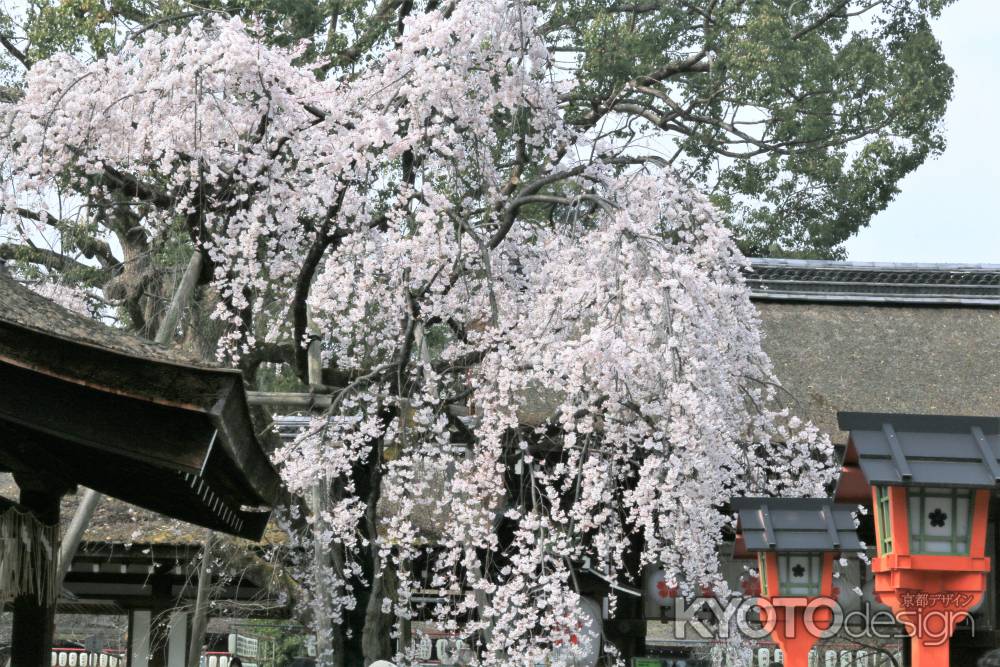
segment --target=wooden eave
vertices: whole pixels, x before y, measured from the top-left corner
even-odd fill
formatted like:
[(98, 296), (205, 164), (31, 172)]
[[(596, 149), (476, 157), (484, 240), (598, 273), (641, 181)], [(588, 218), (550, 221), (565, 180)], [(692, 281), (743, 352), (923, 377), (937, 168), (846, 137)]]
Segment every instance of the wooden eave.
[[(196, 365), (151, 344), (111, 329), (65, 311), (55, 313), (60, 326), (80, 326), (80, 339), (44, 329), (13, 312), (9, 304), (0, 304), (0, 402), (0, 467), (19, 474), (52, 479), (67, 485), (80, 484), (162, 514), (246, 538), (258, 540), (281, 490), (280, 479), (254, 434), (240, 371)], [(37, 295), (28, 296), (8, 278), (0, 278), (0, 296), (22, 298), (21, 307), (37, 304)], [(47, 301), (41, 308), (59, 308)]]

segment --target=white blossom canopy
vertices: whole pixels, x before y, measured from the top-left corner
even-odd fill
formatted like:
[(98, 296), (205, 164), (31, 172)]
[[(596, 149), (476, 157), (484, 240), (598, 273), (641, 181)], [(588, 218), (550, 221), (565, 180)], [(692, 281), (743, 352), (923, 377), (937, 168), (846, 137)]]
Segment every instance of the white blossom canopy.
[[(275, 454), (290, 491), (306, 497), (318, 480), (329, 480), (333, 496), (304, 539), (332, 545), (342, 558), (309, 574), (329, 594), (313, 598), (318, 617), (341, 623), (371, 579), (365, 558), (398, 569), (399, 592), (376, 602), (403, 619), (414, 614), (413, 592), (423, 585), (406, 567), (426, 546), (418, 524), (430, 517), (440, 528), (434, 547), (433, 586), (446, 594), (433, 613), (442, 626), (473, 638), (481, 664), (539, 663), (565, 643), (579, 608), (572, 572), (586, 559), (611, 580), (629, 577), (626, 561), (640, 536), (639, 562), (663, 567), (685, 594), (707, 584), (719, 586), (718, 551), (727, 525), (726, 502), (736, 494), (820, 494), (831, 476), (829, 440), (776, 403), (778, 385), (760, 345), (759, 322), (740, 273), (745, 263), (708, 200), (649, 159), (596, 132), (576, 134), (559, 117), (559, 71), (535, 30), (533, 9), (503, 0), (462, 0), (449, 9), (409, 17), (399, 47), (350, 71), (320, 79), (288, 53), (256, 43), (236, 19), (192, 24), (184, 29), (145, 33), (117, 53), (90, 63), (61, 55), (32, 67), (24, 100), (7, 108), (3, 224), (30, 235), (19, 208), (45, 209), (55, 189), (72, 189), (91, 220), (124, 219), (159, 236), (186, 234), (208, 255), (225, 331), (218, 350), (234, 362), (268, 344), (291, 343), (300, 366), (310, 337), (319, 335), (326, 366), (339, 372), (331, 409), (305, 436)], [(380, 495), (394, 510), (380, 522), (373, 517)], [(527, 420), (542, 405), (549, 418)], [(307, 305), (319, 333), (307, 329)]]

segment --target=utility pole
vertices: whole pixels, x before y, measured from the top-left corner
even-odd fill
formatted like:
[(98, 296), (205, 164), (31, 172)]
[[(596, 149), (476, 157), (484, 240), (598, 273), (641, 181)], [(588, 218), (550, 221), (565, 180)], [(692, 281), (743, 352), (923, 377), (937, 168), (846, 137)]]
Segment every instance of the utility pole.
[(191, 635), (188, 651), (187, 663), (188, 667), (200, 667), (201, 651), (204, 642), (208, 619), (208, 596), (212, 575), (210, 563), (212, 561), (216, 536), (213, 531), (209, 531), (208, 537), (202, 550), (202, 559), (199, 570), (195, 608), (192, 616)]

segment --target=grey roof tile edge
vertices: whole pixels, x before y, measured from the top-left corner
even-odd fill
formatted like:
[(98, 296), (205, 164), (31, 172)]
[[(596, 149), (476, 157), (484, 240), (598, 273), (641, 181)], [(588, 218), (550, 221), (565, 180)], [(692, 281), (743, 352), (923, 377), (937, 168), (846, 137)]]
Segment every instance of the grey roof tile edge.
[(750, 269), (744, 274), (753, 299), (780, 301), (812, 301), (824, 303), (844, 303), (948, 305), (983, 307), (1000, 307), (1000, 264), (955, 264), (889, 263), (759, 258), (749, 260)]
[(992, 272), (1000, 273), (1000, 264), (984, 263), (931, 263), (909, 262), (871, 262), (836, 260), (769, 258), (752, 258), (749, 260), (753, 266), (764, 266), (806, 268), (861, 269), (878, 270), (921, 271), (941, 271), (962, 272), (969, 271)]
[(968, 434), (973, 427), (978, 427), (988, 434), (1000, 434), (1000, 416), (935, 415), (903, 413), (885, 413), (846, 411), (837, 412), (839, 428), (846, 431), (854, 430), (881, 431), (883, 423), (891, 423), (896, 432), (912, 432), (957, 433)]

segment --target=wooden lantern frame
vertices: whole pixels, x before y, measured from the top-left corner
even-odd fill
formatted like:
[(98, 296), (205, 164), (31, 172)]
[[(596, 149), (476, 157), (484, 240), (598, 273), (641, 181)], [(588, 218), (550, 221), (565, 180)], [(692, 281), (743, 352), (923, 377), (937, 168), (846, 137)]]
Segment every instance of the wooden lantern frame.
[[(856, 460), (870, 487), (876, 535), (877, 556), (872, 562), (876, 598), (890, 607), (911, 637), (913, 667), (947, 667), (950, 663), (950, 637), (958, 625), (983, 598), (991, 565), (985, 554), (990, 499), (1000, 480), (1000, 418), (950, 417), (860, 413), (839, 413), (840, 428), (850, 433), (845, 459)], [(935, 507), (943, 529), (949, 520), (948, 531), (933, 535), (923, 521), (928, 509), (928, 499), (947, 500), (944, 507)], [(964, 531), (959, 529), (959, 515), (963, 515)]]
[[(807, 667), (809, 654), (818, 637), (815, 631), (829, 629), (833, 616), (831, 606), (813, 604), (824, 599), (833, 601), (833, 561), (842, 552), (863, 551), (855, 531), (854, 506), (836, 505), (829, 499), (791, 498), (742, 498), (732, 501), (737, 514), (737, 555), (756, 554), (761, 586), (759, 598), (761, 621), (771, 628), (771, 636), (781, 649), (787, 667)], [(794, 566), (792, 562), (804, 559), (809, 575), (805, 586), (790, 584), (788, 574)]]

